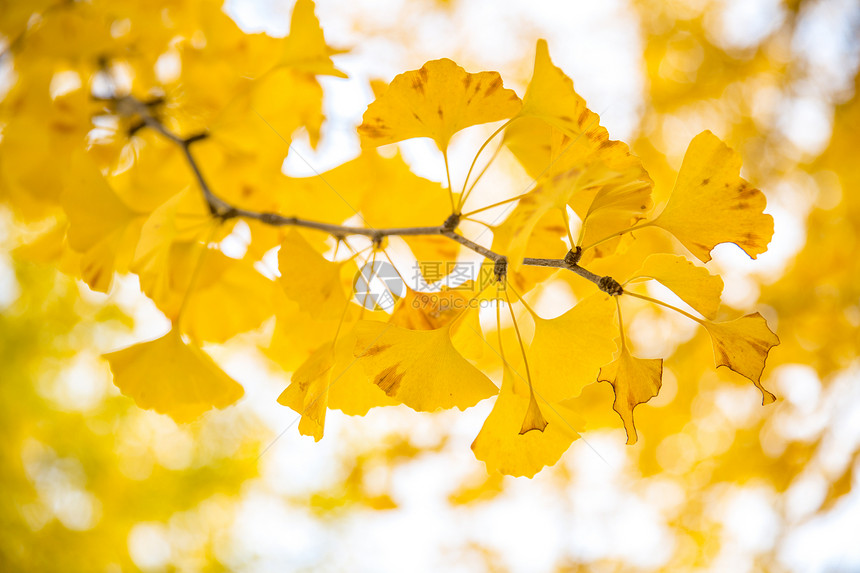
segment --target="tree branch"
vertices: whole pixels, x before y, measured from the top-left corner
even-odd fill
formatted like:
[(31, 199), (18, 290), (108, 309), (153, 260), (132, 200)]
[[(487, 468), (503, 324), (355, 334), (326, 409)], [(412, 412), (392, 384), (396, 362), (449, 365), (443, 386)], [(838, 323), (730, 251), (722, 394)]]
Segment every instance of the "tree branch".
[[(383, 228), (355, 227), (331, 224), (268, 212), (258, 212), (231, 205), (213, 193), (191, 151), (191, 144), (207, 137), (205, 133), (183, 138), (169, 130), (151, 110), (158, 104), (144, 102), (132, 96), (111, 98), (119, 114), (126, 116), (137, 117), (141, 120), (136, 128), (149, 127), (180, 147), (200, 187), (212, 215), (225, 220), (238, 217), (255, 220), (270, 226), (296, 226), (325, 232), (338, 238), (354, 235), (366, 236), (378, 242), (385, 236), (424, 236), (441, 235), (459, 243), (465, 247), (495, 262), (498, 267), (507, 265), (507, 257), (491, 250), (457, 233), (456, 227), (460, 217), (450, 218), (441, 225), (428, 227)], [(618, 283), (609, 276), (600, 276), (577, 264), (582, 251), (577, 247), (561, 259), (523, 258), (522, 265), (567, 269), (598, 286), (604, 292), (617, 297), (624, 292)]]

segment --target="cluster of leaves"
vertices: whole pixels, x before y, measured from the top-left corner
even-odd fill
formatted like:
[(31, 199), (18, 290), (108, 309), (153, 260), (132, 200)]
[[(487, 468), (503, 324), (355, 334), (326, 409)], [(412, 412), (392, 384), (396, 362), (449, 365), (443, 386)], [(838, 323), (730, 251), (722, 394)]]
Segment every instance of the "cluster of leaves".
[[(32, 15), (35, 6), (5, 16), (2, 33), (17, 38), (9, 52), (17, 77), (2, 101), (3, 137), (0, 148), (3, 202), (41, 234), (19, 252), (23, 256), (52, 263), (98, 291), (109, 292), (117, 273), (134, 273), (142, 290), (173, 323), (163, 337), (107, 354), (117, 387), (139, 405), (184, 422), (236, 402), (244, 392), (199, 346), (223, 342), (276, 317), (269, 355), (294, 374), (278, 401), (300, 414), (299, 432), (321, 439), (328, 408), (359, 416), (374, 407), (401, 404), (422, 412), (455, 407), (463, 410), (498, 393), (497, 401), (471, 448), (489, 469), (528, 477), (559, 459), (585, 426), (572, 401), (589, 385), (607, 381), (615, 390), (614, 407), (634, 444), (633, 409), (659, 393), (663, 360), (634, 356), (623, 327), (620, 298), (638, 298), (675, 310), (704, 327), (712, 339), (716, 366), (727, 366), (755, 383), (767, 404), (775, 399), (759, 382), (769, 350), (779, 342), (758, 312), (728, 321), (716, 321), (723, 281), (673, 249), (652, 253), (620, 280), (586, 270), (626, 250), (638, 231), (652, 226), (669, 234), (703, 264), (716, 244), (733, 242), (754, 258), (765, 251), (774, 231), (763, 194), (740, 177), (740, 157), (708, 130), (691, 141), (668, 203), (654, 210), (649, 173), (625, 143), (612, 140), (563, 71), (551, 62), (546, 42), (538, 41), (533, 75), (522, 99), (494, 72), (469, 73), (449, 59), (431, 61), (379, 88), (358, 129), (363, 151), (357, 159), (312, 178), (291, 178), (280, 172), (288, 141), (302, 128), (316, 145), (323, 120), (320, 75), (344, 77), (330, 59), (339, 52), (326, 44), (311, 0), (298, 0), (286, 39), (243, 33), (215, 2), (200, 0), (184, 11), (168, 1), (158, 8), (138, 2), (60, 3)], [(456, 261), (463, 249), (475, 250), (491, 262), (485, 275), (458, 290), (443, 290), (428, 298), (409, 288), (390, 314), (366, 309), (351, 297), (351, 282), (359, 260), (386, 258), (387, 236), (402, 236), (420, 264)], [(534, 180), (532, 190), (492, 206), (508, 205), (504, 218), (489, 225), (493, 239), (488, 249), (458, 230), (461, 221), (490, 207), (464, 209), (486, 168), (471, 178), (483, 150), (496, 138)], [(432, 138), (447, 165), (449, 142), (463, 128), (504, 121), (477, 151), (460, 190), (416, 176), (399, 155), (381, 155), (375, 148), (414, 138)], [(554, 273), (572, 273), (591, 288), (573, 308), (550, 320), (535, 313), (523, 297)], [(221, 251), (222, 242), (241, 219), (251, 231), (245, 254), (237, 258)], [(670, 289), (700, 316), (635, 291), (650, 279)], [(498, 346), (483, 341), (477, 301), (492, 301), (496, 311)], [(530, 345), (524, 341), (511, 303), (522, 305), (535, 324)], [(515, 337), (506, 340), (500, 312), (509, 311)], [(277, 252), (278, 273), (265, 273), (265, 254)], [(370, 237), (369, 251), (352, 249), (351, 236)], [(502, 368), (501, 389), (484, 372)]]

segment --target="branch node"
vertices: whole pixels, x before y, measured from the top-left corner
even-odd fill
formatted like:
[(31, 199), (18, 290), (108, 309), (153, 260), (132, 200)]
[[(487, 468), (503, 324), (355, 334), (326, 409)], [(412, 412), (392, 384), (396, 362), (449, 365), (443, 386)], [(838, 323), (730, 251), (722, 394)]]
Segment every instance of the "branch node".
[(617, 296), (623, 294), (623, 289), (619, 283), (616, 280), (609, 276), (604, 276), (599, 278), (598, 285), (597, 285), (601, 291), (613, 296)]
[(506, 257), (502, 256), (502, 257), (495, 260), (494, 269), (494, 275), (497, 282), (501, 282), (506, 277), (507, 271), (507, 264), (508, 262)]
[(147, 124), (143, 121), (138, 121), (129, 127), (127, 135), (130, 138), (136, 135), (138, 131), (144, 128)]
[(280, 218), (278, 214), (270, 212), (264, 212), (259, 214), (259, 219), (263, 224), (274, 226), (278, 225)]
[(183, 140), (183, 145), (188, 146), (195, 142), (203, 140), (209, 137), (208, 132), (204, 132), (198, 133), (190, 136)]
[(238, 217), (239, 213), (235, 207), (229, 206), (224, 207), (219, 209), (219, 207), (214, 204), (210, 204), (210, 211), (212, 215), (224, 221), (228, 220), (232, 218)]
[(459, 224), (461, 215), (457, 213), (453, 213), (443, 222), (442, 227), (443, 231), (454, 232)]
[(162, 96), (156, 96), (146, 101), (142, 102), (145, 107), (149, 109), (153, 109), (157, 108), (165, 103), (166, 99)]
[(382, 232), (375, 232), (371, 237), (372, 242), (374, 250), (381, 250), (383, 240), (385, 236)]
[(576, 246), (567, 253), (564, 258), (564, 262), (569, 266), (577, 265), (580, 260), (582, 256), (582, 250), (581, 246)]

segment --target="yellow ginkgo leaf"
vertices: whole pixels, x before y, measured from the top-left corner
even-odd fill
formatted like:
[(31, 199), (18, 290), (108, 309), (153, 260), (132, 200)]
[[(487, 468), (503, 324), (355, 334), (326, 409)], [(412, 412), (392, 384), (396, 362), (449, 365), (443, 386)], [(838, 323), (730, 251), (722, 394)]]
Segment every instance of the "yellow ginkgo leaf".
[(197, 347), (186, 343), (182, 340), (177, 330), (173, 329), (162, 337), (152, 341), (140, 343), (105, 355), (114, 376), (114, 383), (122, 393), (134, 399), (138, 407), (169, 415), (178, 422), (187, 422), (193, 420), (211, 408), (226, 408), (244, 395), (243, 387), (221, 370), (210, 357)]
[[(233, 259), (214, 249), (210, 249), (203, 256), (193, 285), (186, 285), (181, 292), (180, 304), (185, 303), (178, 325), (181, 331), (193, 340), (221, 343), (238, 334), (258, 327), (263, 321), (274, 314), (274, 299), (277, 287), (275, 282), (259, 273), (253, 266), (253, 261)], [(187, 287), (193, 290), (186, 294)]]
[(453, 134), (467, 127), (507, 119), (515, 115), (521, 107), (521, 103), (514, 91), (504, 88), (500, 75), (496, 72), (469, 73), (448, 58), (427, 62), (420, 70), (405, 72), (395, 77), (384, 94), (369, 106), (358, 129), (359, 133), (374, 145), (382, 145), (419, 137), (429, 137), (435, 141), (440, 150), (445, 151)]
[(652, 279), (656, 280), (671, 290), (693, 308), (709, 319), (714, 319), (719, 308), (722, 290), (724, 285), (721, 277), (717, 275), (712, 275), (703, 267), (699, 267), (682, 256), (660, 253), (648, 256), (640, 268), (628, 282), (636, 281), (638, 279)]
[(384, 406), (397, 405), (399, 401), (389, 396), (378, 386), (374, 384), (366, 373), (360, 361), (355, 355), (358, 334), (355, 325), (339, 337), (336, 343), (330, 385), (328, 393), (328, 408), (339, 410), (348, 415), (364, 416), (371, 408)]
[(292, 409), (301, 416), (298, 428), (302, 435), (312, 436), (318, 442), (323, 436), (328, 397), (328, 390), (331, 379), (331, 371), (334, 361), (334, 348), (332, 344), (326, 343), (315, 351), (304, 364), (297, 369), (292, 376), (291, 383), (278, 398), (278, 402)]
[(447, 325), (460, 315), (466, 307), (470, 298), (459, 290), (447, 290), (439, 292), (417, 292), (407, 286), (406, 294), (397, 304), (392, 312), (389, 322), (394, 325), (411, 330), (434, 330)]
[(324, 343), (296, 370), (291, 379), (291, 383), (281, 394), (278, 401), (301, 415), (299, 430), (302, 435), (313, 436), (316, 442), (323, 437), (326, 409), (338, 409), (349, 415), (363, 416), (373, 407), (396, 405), (398, 401), (388, 396), (377, 386), (372, 383), (354, 355), (356, 343), (356, 333), (353, 327), (333, 343)]
[(587, 108), (585, 100), (575, 92), (572, 80), (559, 68), (554, 65), (550, 58), (546, 40), (540, 38), (537, 43), (534, 70), (523, 100), (521, 115), (539, 118), (574, 137), (584, 132), (582, 127), (599, 129), (599, 117)]
[(711, 337), (717, 367), (725, 366), (751, 380), (763, 394), (763, 405), (775, 402), (775, 396), (764, 388), (760, 381), (769, 350), (780, 343), (779, 338), (769, 328), (765, 319), (758, 312), (727, 322), (716, 322), (704, 321), (703, 325)]
[(231, 152), (241, 151), (252, 155), (255, 159), (261, 156), (275, 161), (287, 154), (283, 151), (284, 139), (289, 144), (295, 131), (300, 128), (306, 129), (313, 147), (318, 143), (321, 128), (324, 118), (322, 107), (323, 90), (316, 78), (290, 68), (280, 68), (255, 80), (243, 80), (237, 87), (237, 93), (210, 122), (206, 127), (210, 137), (210, 145), (216, 142)]
[(68, 217), (68, 244), (75, 251), (82, 254), (80, 271), (82, 278), (94, 291), (107, 292), (111, 286), (114, 272), (126, 270), (131, 261), (139, 235), (143, 219), (120, 199), (93, 163), (83, 154), (78, 154), (72, 161), (72, 167), (68, 183), (61, 197), (61, 203)]
[(488, 471), (498, 471), (506, 475), (532, 477), (545, 466), (554, 465), (575, 440), (579, 438), (579, 433), (584, 427), (582, 419), (573, 411), (557, 403), (550, 403), (538, 398), (531, 400), (527, 382), (505, 362), (501, 391), (491, 412), (471, 446), (476, 458), (485, 462)]
[[(537, 42), (534, 72), (523, 100), (523, 107), (517, 119), (506, 131), (505, 142), (530, 175), (539, 180), (554, 180), (564, 173), (565, 179), (560, 181), (568, 195), (568, 202), (583, 222), (579, 243), (589, 245), (630, 226), (642, 218), (652, 205), (650, 195), (653, 184), (638, 158), (633, 156), (625, 143), (610, 140), (607, 130), (599, 124), (599, 116), (588, 109), (585, 101), (574, 89), (572, 80), (551, 62), (545, 39)], [(614, 252), (619, 241), (605, 242), (587, 255), (600, 256)]]
[(321, 317), (336, 317), (342, 314), (350, 296), (343, 277), (344, 269), (355, 270), (354, 262), (337, 262), (326, 260), (298, 231), (291, 229), (281, 246), (278, 256), (278, 263), (281, 274), (279, 282), (288, 298), (297, 302), (303, 311), (313, 313)]
[(614, 340), (615, 326), (615, 305), (612, 297), (603, 293), (596, 293), (586, 298), (564, 314), (554, 319), (535, 318), (535, 332), (530, 349), (529, 360), (535, 380), (541, 381), (534, 386), (540, 398), (553, 403), (579, 395), (583, 388), (596, 380), (600, 367), (610, 362), (616, 349)]
[(662, 359), (643, 359), (633, 356), (626, 347), (622, 347), (619, 357), (611, 363), (601, 368), (598, 379), (602, 382), (608, 382), (613, 386), (615, 397), (613, 408), (622, 419), (627, 435), (627, 445), (634, 445), (638, 439), (633, 417), (633, 410), (639, 404), (644, 403), (657, 395), (662, 385)]
[(741, 157), (709, 131), (703, 131), (691, 141), (684, 158), (671, 197), (661, 213), (652, 223), (670, 232), (694, 255), (705, 263), (711, 259), (710, 252), (718, 243), (734, 242), (753, 258), (766, 251), (773, 234), (773, 217), (762, 212), (766, 205), (766, 198), (762, 192), (752, 187), (740, 177)]
[(289, 35), (284, 41), (284, 48), (280, 63), (293, 69), (315, 75), (328, 75), (343, 78), (347, 78), (346, 74), (336, 68), (331, 60), (331, 56), (341, 52), (330, 47), (326, 44), (322, 27), (314, 12), (315, 6), (313, 0), (297, 0), (292, 12)]
[(605, 183), (597, 192), (584, 214), (577, 203), (584, 204), (588, 194), (581, 193), (572, 199), (571, 205), (583, 221), (579, 240), (580, 246), (586, 247), (593, 244), (595, 246), (587, 253), (600, 257), (615, 253), (621, 241), (617, 238), (608, 241), (604, 239), (627, 229), (644, 219), (652, 207), (651, 190), (652, 185), (650, 179), (643, 170), (632, 179), (630, 173), (637, 173), (636, 169), (626, 172), (616, 171), (607, 168), (604, 173), (606, 178)]
[(481, 326), (474, 297), (477, 293), (472, 283), (467, 283), (455, 289), (442, 290), (441, 292), (417, 292), (407, 286), (406, 295), (398, 301), (388, 322), (393, 325), (412, 330), (432, 330), (451, 325), (451, 340), (458, 352), (466, 358), (477, 358), (481, 356), (486, 344), (481, 334)]
[(609, 140), (607, 131), (597, 123), (582, 127), (588, 130), (573, 136), (537, 118), (523, 117), (510, 124), (505, 133), (505, 143), (528, 173), (538, 182), (538, 187), (553, 186), (552, 195), (560, 202), (571, 207), (580, 219), (584, 221), (581, 241), (584, 247), (613, 233), (628, 227), (645, 216), (652, 206), (650, 195), (653, 184), (639, 159), (633, 155), (624, 143)]
[(431, 411), (456, 407), (463, 410), (497, 393), (497, 388), (487, 377), (459, 354), (451, 342), (451, 325), (434, 330), (409, 330), (390, 324), (362, 321), (357, 324), (355, 353), (365, 371), (376, 385), (387, 394), (417, 411)]
[(205, 246), (202, 242), (220, 240), (230, 232), (232, 225), (223, 223), (212, 217), (198, 189), (188, 188), (167, 201), (150, 214), (142, 228), (130, 270), (138, 274), (142, 290), (153, 300), (168, 301), (177, 290), (177, 285), (188, 279), (197, 259)]

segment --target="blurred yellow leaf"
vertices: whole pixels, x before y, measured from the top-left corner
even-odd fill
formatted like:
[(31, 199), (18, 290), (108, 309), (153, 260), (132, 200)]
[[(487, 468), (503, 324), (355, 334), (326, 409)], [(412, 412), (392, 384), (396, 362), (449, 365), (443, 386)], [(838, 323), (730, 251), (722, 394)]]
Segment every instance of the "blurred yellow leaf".
[(350, 295), (347, 291), (342, 276), (344, 269), (356, 271), (355, 265), (350, 262), (335, 262), (329, 261), (316, 251), (298, 231), (290, 230), (284, 240), (278, 255), (278, 263), (281, 274), (279, 282), (287, 296), (298, 303), (302, 310), (323, 317), (338, 317), (344, 312)]
[(104, 355), (113, 373), (116, 386), (126, 395), (134, 399), (139, 408), (154, 410), (170, 416), (179, 423), (192, 421), (211, 408), (225, 408), (235, 402), (245, 394), (243, 388), (219, 368), (210, 357), (197, 347), (184, 342), (175, 328), (165, 335), (152, 341), (140, 343)]
[(331, 56), (340, 52), (329, 47), (325, 42), (323, 30), (314, 12), (315, 6), (313, 0), (297, 0), (293, 9), (289, 35), (284, 41), (283, 53), (281, 57), (281, 65), (289, 66), (294, 69), (316, 75), (328, 75), (346, 79), (346, 74), (336, 68), (331, 60)]

